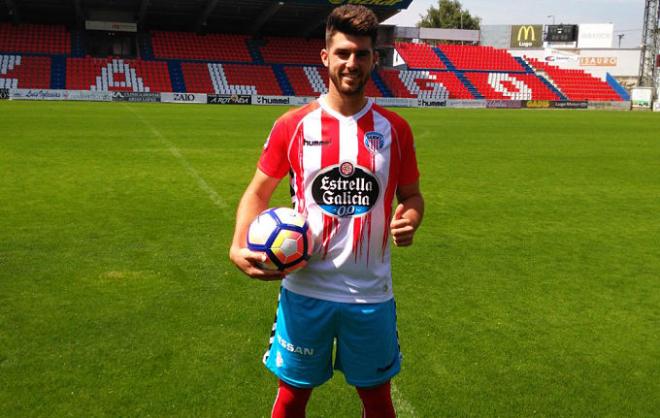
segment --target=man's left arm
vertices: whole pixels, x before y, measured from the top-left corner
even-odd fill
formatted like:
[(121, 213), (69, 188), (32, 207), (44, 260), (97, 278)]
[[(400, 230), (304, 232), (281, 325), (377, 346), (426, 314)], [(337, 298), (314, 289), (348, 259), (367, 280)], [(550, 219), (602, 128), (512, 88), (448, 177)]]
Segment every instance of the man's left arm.
[(398, 204), (395, 210), (390, 226), (394, 244), (397, 246), (408, 246), (412, 244), (414, 235), (421, 223), (424, 211), (424, 201), (419, 188), (419, 181), (410, 184), (398, 187), (397, 192), (397, 196)]

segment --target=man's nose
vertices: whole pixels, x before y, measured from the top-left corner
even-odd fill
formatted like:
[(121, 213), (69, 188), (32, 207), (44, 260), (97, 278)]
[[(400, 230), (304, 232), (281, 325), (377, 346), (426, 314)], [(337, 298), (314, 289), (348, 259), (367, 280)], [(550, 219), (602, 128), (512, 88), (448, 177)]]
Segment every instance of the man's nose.
[(351, 53), (346, 62), (346, 66), (350, 68), (356, 68), (357, 66), (357, 58), (355, 53)]

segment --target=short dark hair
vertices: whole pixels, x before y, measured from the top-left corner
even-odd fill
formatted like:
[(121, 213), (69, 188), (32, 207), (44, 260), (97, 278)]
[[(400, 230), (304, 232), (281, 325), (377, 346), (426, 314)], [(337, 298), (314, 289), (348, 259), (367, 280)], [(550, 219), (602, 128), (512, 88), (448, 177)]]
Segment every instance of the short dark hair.
[(336, 8), (329, 14), (326, 24), (326, 45), (328, 45), (334, 33), (339, 32), (349, 35), (358, 36), (367, 36), (371, 38), (372, 42), (372, 48), (376, 47), (378, 28), (379, 23), (378, 19), (373, 11), (365, 6), (348, 4)]

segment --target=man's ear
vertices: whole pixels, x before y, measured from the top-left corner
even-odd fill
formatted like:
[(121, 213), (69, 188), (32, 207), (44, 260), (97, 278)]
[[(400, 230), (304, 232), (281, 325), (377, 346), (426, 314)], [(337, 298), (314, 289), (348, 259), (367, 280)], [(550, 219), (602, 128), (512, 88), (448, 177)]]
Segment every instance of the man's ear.
[(324, 66), (327, 68), (329, 67), (329, 62), (328, 60), (329, 54), (327, 49), (323, 48), (320, 53), (321, 60)]

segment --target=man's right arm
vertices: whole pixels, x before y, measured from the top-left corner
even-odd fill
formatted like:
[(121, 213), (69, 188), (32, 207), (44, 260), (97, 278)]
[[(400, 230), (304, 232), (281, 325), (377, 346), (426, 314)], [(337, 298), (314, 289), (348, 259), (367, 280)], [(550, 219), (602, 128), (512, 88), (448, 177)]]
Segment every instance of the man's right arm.
[(277, 280), (283, 278), (284, 274), (282, 272), (259, 269), (258, 263), (265, 261), (266, 254), (259, 252), (253, 252), (248, 249), (246, 239), (248, 229), (250, 224), (262, 211), (266, 210), (269, 206), (270, 199), (280, 180), (269, 176), (258, 168), (253, 178), (240, 201), (237, 211), (235, 232), (229, 254), (231, 261), (244, 273), (250, 277), (261, 280)]

